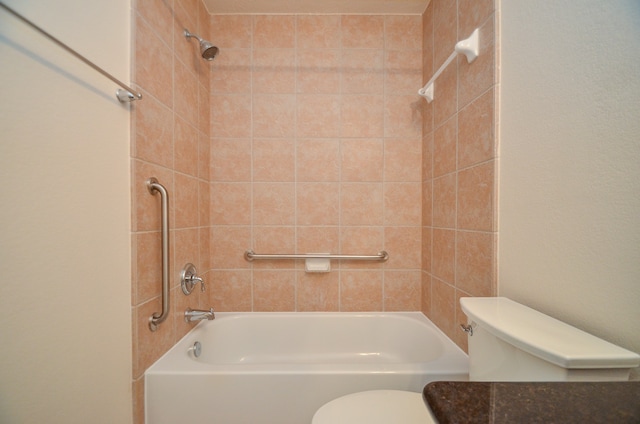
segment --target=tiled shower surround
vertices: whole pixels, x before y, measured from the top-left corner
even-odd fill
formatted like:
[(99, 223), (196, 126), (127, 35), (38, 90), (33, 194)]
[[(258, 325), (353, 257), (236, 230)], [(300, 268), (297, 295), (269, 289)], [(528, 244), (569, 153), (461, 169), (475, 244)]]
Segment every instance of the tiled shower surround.
[[(414, 94), (422, 81), (421, 16), (260, 15), (256, 16), (213, 16), (210, 35), (220, 47), (225, 59), (212, 64), (211, 94), (211, 227), (212, 303), (227, 310), (282, 311), (344, 311), (419, 310), (421, 285), (421, 202), (422, 116), (421, 99)], [(304, 262), (246, 262), (241, 254), (250, 247), (259, 253), (322, 252), (372, 255), (385, 248), (391, 256), (387, 264), (334, 262), (332, 273), (316, 274), (304, 273)]]
[(423, 188), (422, 211), (423, 216), (422, 283), (422, 311), (451, 338), (466, 350), (466, 334), (460, 330), (459, 324), (467, 321), (460, 308), (458, 298), (466, 296), (492, 296), (496, 295), (497, 269), (497, 126), (496, 105), (498, 94), (496, 28), (497, 20), (494, 0), (432, 0), (423, 16), (424, 52), (424, 81), (426, 82), (451, 53), (456, 41), (467, 38), (475, 28), (479, 28), (480, 49), (478, 58), (469, 65), (464, 55), (460, 55), (441, 75), (435, 85), (435, 98), (431, 104), (423, 103)]
[[(210, 15), (198, 0), (138, 0), (135, 9), (133, 80), (145, 97), (134, 105), (132, 128), (133, 273), (132, 285), (134, 408), (135, 422), (143, 423), (143, 372), (192, 327), (181, 319), (185, 307), (213, 307), (218, 311), (388, 311), (421, 310), (463, 348), (466, 341), (456, 325), (466, 319), (457, 306), (459, 296), (495, 294), (496, 245), (495, 172), (496, 167), (495, 102), (496, 95), (495, 14), (493, 1), (467, 0), (433, 0), (423, 15)], [(153, 175), (168, 188), (170, 197), (172, 314), (154, 334), (147, 329), (148, 316), (160, 310), (160, 197), (150, 195), (143, 182)], [(243, 254), (249, 247), (259, 253), (323, 252), (370, 255), (386, 249), (391, 257), (387, 263), (333, 261), (331, 273), (305, 274), (303, 261), (244, 261)], [(468, 65), (463, 55), (453, 62), (436, 82), (434, 103), (429, 104), (415, 93), (449, 55), (456, 41), (465, 37), (480, 26), (481, 51), (477, 61)], [(186, 262), (193, 262), (207, 283), (207, 292), (184, 296), (179, 287), (178, 274)], [(200, 59), (197, 42), (184, 39), (184, 26), (221, 48), (213, 63)]]

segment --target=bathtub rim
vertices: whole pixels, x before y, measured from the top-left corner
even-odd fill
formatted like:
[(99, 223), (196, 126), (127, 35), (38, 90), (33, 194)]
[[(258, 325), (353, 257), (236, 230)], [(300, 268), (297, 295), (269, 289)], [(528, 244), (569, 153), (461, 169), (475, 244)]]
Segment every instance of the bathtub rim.
[[(150, 366), (143, 375), (165, 375), (172, 374), (196, 375), (219, 374), (225, 375), (244, 374), (320, 374), (329, 372), (339, 374), (365, 373), (370, 374), (406, 374), (427, 373), (435, 375), (468, 374), (468, 355), (427, 317), (422, 312), (416, 311), (380, 312), (320, 312), (314, 311), (306, 312), (248, 312), (216, 312), (216, 319), (211, 321), (201, 321)], [(236, 363), (213, 364), (204, 362), (198, 362), (184, 354), (196, 340), (200, 332), (206, 331), (206, 327), (222, 320), (249, 318), (260, 318), (261, 316), (270, 318), (285, 317), (318, 317), (323, 316), (362, 317), (388, 317), (416, 322), (425, 326), (437, 336), (442, 345), (443, 353), (439, 358), (426, 362), (367, 363), (363, 364), (350, 362), (346, 363)]]

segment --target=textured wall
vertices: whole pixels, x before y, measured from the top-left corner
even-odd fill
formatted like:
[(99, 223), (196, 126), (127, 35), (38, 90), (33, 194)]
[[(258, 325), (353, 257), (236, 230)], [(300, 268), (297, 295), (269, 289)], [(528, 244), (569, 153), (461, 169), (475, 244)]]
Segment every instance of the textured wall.
[[(0, 104), (0, 270), (0, 332), (2, 341), (0, 367), (0, 423), (131, 423), (131, 348), (129, 216), (129, 109), (115, 99), (116, 85), (2, 9), (0, 13), (0, 88), (3, 98)], [(54, 7), (45, 7), (41, 1), (3, 1), (125, 82), (129, 76), (129, 2), (105, 0), (82, 4), (76, 1), (57, 1)]]
[(535, 4), (524, 1), (508, 1), (502, 5), (502, 61), (500, 203), (500, 294), (511, 297), (606, 339), (638, 352), (640, 344), (635, 323), (639, 320), (640, 286), (637, 279), (640, 274), (640, 194), (638, 189), (640, 178), (640, 102), (640, 59), (633, 52), (640, 34), (640, 8), (635, 0), (606, 3), (587, 1), (576, 4), (569, 1)]

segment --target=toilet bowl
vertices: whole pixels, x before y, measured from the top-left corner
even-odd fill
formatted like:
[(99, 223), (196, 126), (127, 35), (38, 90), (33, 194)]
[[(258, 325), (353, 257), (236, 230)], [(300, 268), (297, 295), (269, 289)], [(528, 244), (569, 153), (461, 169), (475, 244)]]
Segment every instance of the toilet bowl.
[[(467, 330), (469, 346), (469, 380), (474, 381), (623, 381), (628, 379), (631, 369), (640, 365), (640, 356), (504, 297), (490, 298), (460, 298), (461, 306), (468, 318)], [(329, 402), (318, 409), (312, 420), (312, 424), (377, 424), (401, 422), (405, 424), (420, 424), (436, 422), (420, 393), (394, 390), (373, 390), (345, 395)]]
[(432, 416), (430, 411), (423, 402), (421, 393), (396, 390), (372, 390), (346, 395), (333, 400), (322, 406), (315, 414), (312, 420), (312, 424), (357, 424), (361, 423), (374, 424), (407, 423), (436, 424), (436, 420)]

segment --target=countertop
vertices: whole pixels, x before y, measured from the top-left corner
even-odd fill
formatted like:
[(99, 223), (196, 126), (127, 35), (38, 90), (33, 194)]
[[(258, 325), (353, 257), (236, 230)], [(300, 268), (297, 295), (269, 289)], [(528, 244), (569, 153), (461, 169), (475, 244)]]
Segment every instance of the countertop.
[(631, 382), (548, 382), (432, 382), (423, 389), (423, 397), (440, 424), (454, 423), (458, 424), (473, 423), (611, 423), (619, 424), (628, 423), (640, 423), (640, 380)]

